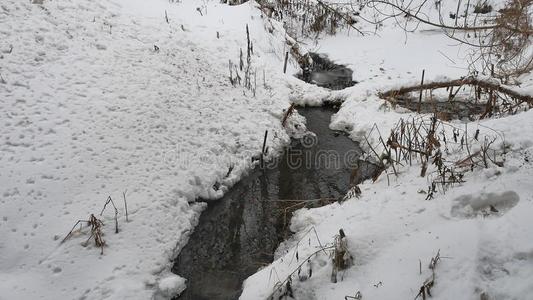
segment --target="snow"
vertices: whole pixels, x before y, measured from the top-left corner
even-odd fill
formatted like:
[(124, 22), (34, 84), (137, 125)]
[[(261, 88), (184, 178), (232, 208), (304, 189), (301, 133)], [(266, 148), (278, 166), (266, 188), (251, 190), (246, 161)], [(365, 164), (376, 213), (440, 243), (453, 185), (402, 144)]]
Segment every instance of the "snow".
[[(284, 55), (288, 49), (281, 23), (264, 20), (253, 2), (231, 7), (214, 1), (66, 0), (23, 1), (3, 0), (0, 9), (0, 173), (0, 299), (166, 299), (178, 294), (186, 287), (185, 279), (170, 273), (170, 266), (196, 225), (205, 203), (194, 202), (199, 198), (215, 201), (251, 169), (262, 148), (264, 130), (268, 130), (269, 156), (274, 156), (294, 137), (302, 136), (301, 116), (294, 114), (285, 130), (280, 121), (289, 104), (320, 105), (326, 100), (343, 102), (340, 110), (332, 119), (330, 128), (347, 131), (352, 139), (360, 141), (376, 123), (384, 134), (401, 118), (413, 116), (378, 99), (376, 92), (420, 82), (421, 71), (425, 69), (427, 82), (467, 75), (471, 48), (458, 45), (439, 32), (424, 26), (407, 35), (392, 20), (374, 34), (359, 36), (354, 32), (321, 37), (317, 44), (304, 40), (307, 50), (328, 54), (336, 62), (350, 65), (359, 84), (341, 91), (330, 91), (301, 82), (289, 75), (299, 70), (292, 58), (286, 75), (282, 73)], [(436, 269), (436, 282), (432, 292), (435, 299), (479, 299), (484, 292), (492, 299), (525, 299), (533, 294), (533, 231), (530, 220), (533, 210), (531, 187), (533, 144), (533, 113), (529, 111), (504, 118), (465, 123), (453, 121), (446, 127), (480, 129), (485, 136), (504, 135), (495, 147), (507, 146), (504, 167), (492, 166), (466, 173), (463, 183), (438, 194), (430, 201), (425, 201), (428, 179), (420, 176), (420, 165), (401, 167), (398, 177), (382, 175), (376, 183), (361, 183), (362, 196), (319, 208), (298, 210), (290, 223), (295, 235), (279, 247), (275, 261), (246, 280), (241, 299), (264, 299), (273, 292), (273, 287), (301, 264), (303, 281), (293, 281), (293, 288), (300, 299), (342, 299), (359, 291), (365, 299), (412, 299), (431, 272), (426, 266), (439, 250), (442, 257)], [(240, 48), (246, 49), (246, 24), (254, 47), (252, 66), (257, 80), (257, 93), (229, 83), (229, 60), (238, 65)], [(340, 227), (345, 231), (347, 247), (354, 258), (354, 265), (339, 274), (338, 283), (331, 283), (332, 258), (316, 249), (319, 244), (331, 244)], [(84, 245), (90, 234), (87, 228), (60, 243), (78, 219), (86, 220), (91, 213), (103, 221), (104, 254), (91, 242)], [(101, 217), (100, 211), (109, 195), (118, 208), (119, 234), (114, 233), (114, 213), (109, 206)], [(519, 77), (518, 92), (533, 93), (533, 75)], [(446, 12), (455, 10), (456, 1), (445, 1)], [(125, 221), (124, 193), (127, 201), (129, 222)], [(374, 31), (371, 25), (362, 25), (365, 32)], [(461, 158), (457, 148), (449, 158)], [(304, 258), (317, 252), (307, 263)]]
[[(205, 204), (193, 202), (198, 198), (217, 199), (252, 167), (251, 158), (261, 153), (264, 131), (270, 130), (268, 142), (271, 156), (290, 140), (280, 123), (283, 112), (289, 105), (279, 49), (283, 49), (283, 32), (267, 32), (257, 10), (250, 4), (232, 7), (213, 2), (199, 3), (193, 0), (170, 4), (167, 0), (143, 1), (97, 1), (45, 0), (42, 5), (12, 0), (0, 2), (0, 73), (5, 83), (0, 83), (0, 111), (2, 115), (0, 136), (0, 299), (149, 299), (159, 287), (166, 296), (180, 291), (182, 283), (170, 276), (172, 261), (186, 242)], [(230, 85), (227, 61), (237, 62), (240, 48), (246, 49), (246, 23), (254, 45), (253, 68), (257, 70), (257, 90), (255, 98), (250, 90)], [(103, 238), (106, 243), (102, 255), (92, 241), (83, 246), (90, 235), (87, 229), (60, 243), (78, 219), (87, 220), (91, 213), (103, 221)], [(115, 234), (112, 207), (99, 215), (108, 195), (118, 207), (119, 233)], [(124, 190), (126, 194), (129, 222), (125, 222)], [(202, 17), (196, 9), (199, 5), (204, 12)], [(170, 23), (165, 20), (165, 9)]]
[(158, 292), (162, 295), (163, 299), (171, 297), (174, 295), (178, 295), (185, 290), (186, 286), (185, 282), (186, 280), (176, 275), (171, 275), (169, 276), (161, 279), (158, 286)]

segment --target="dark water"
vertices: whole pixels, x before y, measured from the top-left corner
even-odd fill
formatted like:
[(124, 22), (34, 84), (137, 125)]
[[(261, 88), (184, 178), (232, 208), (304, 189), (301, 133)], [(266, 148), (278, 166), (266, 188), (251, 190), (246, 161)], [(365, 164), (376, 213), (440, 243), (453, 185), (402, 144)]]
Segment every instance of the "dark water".
[(211, 300), (220, 299), (237, 299), (240, 294), (242, 282), (262, 266), (272, 262), (275, 249), (288, 234), (286, 222), (291, 216), (283, 214), (286, 208), (299, 203), (279, 200), (294, 200), (323, 199), (308, 203), (314, 206), (322, 205), (343, 197), (349, 188), (353, 165), (360, 152), (359, 146), (340, 132), (335, 132), (329, 129), (330, 119), (335, 110), (329, 106), (320, 108), (298, 108), (299, 113), (307, 117), (308, 129), (316, 134), (316, 139), (309, 138), (296, 141), (286, 150), (282, 158), (275, 163), (270, 163), (263, 169), (258, 168), (237, 184), (220, 200), (209, 203), (208, 207), (202, 214), (189, 242), (181, 252), (172, 271), (188, 279), (188, 287), (179, 299)]
[(335, 90), (340, 90), (352, 86), (357, 83), (357, 82), (352, 79), (353, 71), (349, 68), (343, 65), (336, 64), (329, 60), (327, 56), (315, 53), (310, 53), (313, 63), (309, 66), (304, 68), (303, 72), (301, 74), (297, 74), (297, 77), (309, 83)]
[[(277, 161), (267, 163), (263, 169), (258, 167), (238, 183), (220, 200), (209, 202), (187, 244), (182, 250), (175, 262), (172, 271), (187, 279), (187, 289), (176, 299), (213, 300), (237, 299), (241, 292), (242, 282), (261, 267), (273, 262), (273, 254), (279, 243), (289, 236), (288, 223), (294, 210), (303, 207), (312, 207), (324, 205), (341, 199), (349, 189), (351, 180), (360, 181), (370, 177), (374, 169), (372, 165), (357, 160), (361, 152), (358, 145), (343, 134), (329, 129), (331, 116), (337, 111), (333, 106), (314, 108), (297, 108), (298, 112), (307, 118), (307, 128), (316, 135), (293, 141), (291, 145)], [(353, 85), (351, 69), (333, 64), (324, 57), (316, 56), (311, 72), (306, 75), (308, 80), (314, 80), (319, 85), (337, 89)], [(360, 171), (357, 176), (352, 176), (354, 166)]]

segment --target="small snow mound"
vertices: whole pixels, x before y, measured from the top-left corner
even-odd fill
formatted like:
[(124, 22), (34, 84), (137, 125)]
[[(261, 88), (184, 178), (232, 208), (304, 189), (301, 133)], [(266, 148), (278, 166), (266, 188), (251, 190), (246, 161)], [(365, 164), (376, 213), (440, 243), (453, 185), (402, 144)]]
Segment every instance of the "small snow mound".
[(306, 125), (306, 118), (299, 114), (297, 110), (296, 110), (287, 118), (285, 126), (286, 131), (288, 135), (292, 138), (297, 139), (301, 139), (310, 133), (308, 132)]
[(186, 279), (176, 275), (172, 274), (163, 278), (159, 281), (158, 288), (158, 295), (162, 297), (159, 298), (166, 298), (168, 299), (179, 295), (185, 290), (186, 286)]
[(517, 193), (513, 191), (507, 191), (500, 194), (496, 193), (484, 193), (478, 196), (470, 195), (463, 195), (453, 200), (454, 202), (451, 209), (451, 215), (457, 217), (473, 218), (478, 215), (493, 214), (501, 215), (517, 205), (520, 199)]

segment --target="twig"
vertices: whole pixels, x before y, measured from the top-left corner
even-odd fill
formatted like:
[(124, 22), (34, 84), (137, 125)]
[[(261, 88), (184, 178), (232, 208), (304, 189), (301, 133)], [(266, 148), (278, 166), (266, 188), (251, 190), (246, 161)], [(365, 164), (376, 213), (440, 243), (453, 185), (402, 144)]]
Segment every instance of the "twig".
[[(423, 89), (421, 89), (419, 95), (419, 100), (418, 105), (417, 112), (420, 113), (421, 104), (422, 100)], [(421, 85), (420, 83), (421, 87), (424, 83), (425, 69), (423, 69), (421, 80)]]
[(289, 52), (286, 52), (285, 55), (283, 70), (284, 75), (286, 72), (287, 67), (288, 57)]
[(264, 166), (264, 159), (266, 143), (267, 142), (268, 130), (265, 130), (263, 146), (262, 145), (261, 158), (260, 156), (261, 162), (261, 168), (265, 167)]
[(126, 222), (129, 222), (128, 217), (128, 211), (126, 197), (127, 190), (126, 189), (123, 193), (124, 204), (125, 206)]
[(107, 204), (111, 203), (115, 211), (115, 233), (117, 233), (119, 232), (118, 221), (118, 210), (115, 205), (110, 195), (107, 199), (107, 200), (104, 205), (100, 214), (101, 217), (103, 213), (107, 205)]
[(283, 119), (282, 122), (282, 126), (285, 127), (287, 119), (293, 114), (295, 105), (296, 104), (292, 103), (285, 114)]

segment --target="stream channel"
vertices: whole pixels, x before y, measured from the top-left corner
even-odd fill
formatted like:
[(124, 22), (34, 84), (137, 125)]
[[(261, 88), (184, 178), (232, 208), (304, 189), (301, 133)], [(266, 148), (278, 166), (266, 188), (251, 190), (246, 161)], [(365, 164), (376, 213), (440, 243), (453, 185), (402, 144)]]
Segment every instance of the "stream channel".
[[(305, 203), (306, 207), (320, 206), (334, 201), (341, 200), (349, 189), (353, 166), (358, 165), (359, 170), (367, 170), (358, 176), (364, 179), (370, 176), (373, 166), (358, 160), (361, 150), (359, 145), (348, 138), (344, 132), (329, 130), (330, 118), (337, 110), (333, 105), (319, 107), (297, 107), (297, 111), (307, 119), (307, 128), (316, 134), (316, 138), (293, 140), (291, 144), (277, 160), (274, 167), (256, 168), (247, 176), (230, 189), (222, 199), (209, 202), (188, 242), (175, 261), (173, 272), (187, 279), (187, 288), (177, 299), (196, 300), (239, 299), (243, 281), (263, 266), (272, 262), (274, 253), (279, 244), (290, 236), (288, 225), (292, 211), (289, 207), (299, 203), (295, 200), (322, 199)], [(306, 77), (306, 81), (330, 88), (343, 88), (354, 84), (351, 70), (344, 66), (336, 65), (322, 56), (316, 55), (312, 58), (317, 62)], [(361, 168), (361, 164), (365, 164), (367, 168)]]

